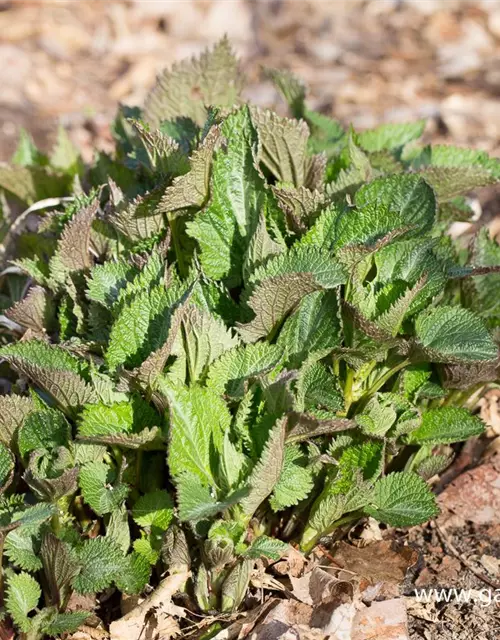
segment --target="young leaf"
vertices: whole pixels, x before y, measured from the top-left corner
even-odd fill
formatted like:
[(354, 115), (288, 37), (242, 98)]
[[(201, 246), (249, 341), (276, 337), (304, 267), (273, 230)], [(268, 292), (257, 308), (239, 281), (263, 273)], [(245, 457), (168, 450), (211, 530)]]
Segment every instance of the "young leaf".
[(26, 417), (22, 426), (19, 431), (18, 440), (19, 450), (22, 456), (39, 449), (49, 451), (58, 446), (66, 446), (71, 436), (71, 431), (70, 426), (62, 414), (58, 411), (54, 409), (46, 409), (39, 411), (35, 411), (31, 413)]
[(471, 437), (479, 435), (485, 431), (485, 424), (476, 416), (471, 415), (467, 409), (456, 407), (443, 407), (438, 409), (432, 409), (424, 412), (422, 416), (422, 422), (419, 428), (409, 434), (407, 437), (408, 442), (415, 444), (449, 444), (466, 440)]
[(139, 498), (134, 505), (132, 511), (132, 516), (135, 522), (142, 527), (148, 527), (163, 530), (167, 529), (174, 515), (173, 506), (173, 502), (167, 491), (163, 490), (158, 490), (144, 495)]
[(80, 572), (73, 580), (73, 586), (78, 592), (83, 594), (90, 593), (96, 593), (103, 590), (111, 584), (122, 571), (124, 566), (124, 557), (119, 547), (112, 541), (107, 538), (99, 537), (86, 540), (83, 545), (78, 551), (78, 563), (81, 568)]
[(263, 557), (276, 561), (285, 555), (290, 548), (288, 544), (279, 540), (264, 535), (256, 538), (248, 549), (242, 554), (246, 557), (258, 560)]
[(129, 491), (129, 487), (119, 482), (113, 485), (114, 475), (110, 467), (104, 462), (96, 461), (85, 464), (80, 470), (78, 482), (85, 500), (98, 515), (103, 515), (111, 512), (121, 504), (126, 497)]
[(306, 455), (304, 454), (299, 445), (288, 445), (285, 449), (283, 467), (270, 499), (270, 505), (273, 511), (279, 511), (298, 504), (299, 502), (307, 497), (313, 488), (313, 470)]
[(370, 515), (380, 521), (395, 527), (403, 527), (417, 525), (438, 515), (439, 511), (435, 498), (423, 479), (412, 473), (397, 472), (399, 473), (392, 473), (376, 482), (370, 498), (370, 503), (365, 507), (365, 511)]
[(28, 615), (32, 610), (36, 608), (41, 596), (41, 590), (39, 585), (35, 579), (25, 572), (18, 574), (14, 574), (8, 579), (7, 586), (7, 591), (5, 601), (5, 605), (6, 609), (19, 629), (24, 632), (29, 632), (31, 625), (31, 621)]

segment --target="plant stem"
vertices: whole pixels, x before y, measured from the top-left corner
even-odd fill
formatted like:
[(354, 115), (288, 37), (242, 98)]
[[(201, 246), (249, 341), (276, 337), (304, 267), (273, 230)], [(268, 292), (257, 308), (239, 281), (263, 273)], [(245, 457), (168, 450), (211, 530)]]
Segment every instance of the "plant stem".
[(359, 511), (355, 511), (337, 520), (324, 530), (317, 533), (300, 546), (302, 550), (305, 554), (309, 554), (320, 540), (320, 539), (329, 535), (336, 529), (344, 525), (360, 519), (364, 515)]
[(347, 366), (346, 378), (344, 388), (344, 395), (345, 407), (344, 411), (345, 415), (347, 415), (353, 400), (353, 395), (352, 395), (354, 380), (354, 370), (348, 367)]
[(405, 359), (396, 365), (380, 376), (364, 394), (363, 394), (361, 406), (365, 406), (367, 402), (373, 394), (383, 387), (386, 382), (402, 369), (409, 365), (411, 360)]

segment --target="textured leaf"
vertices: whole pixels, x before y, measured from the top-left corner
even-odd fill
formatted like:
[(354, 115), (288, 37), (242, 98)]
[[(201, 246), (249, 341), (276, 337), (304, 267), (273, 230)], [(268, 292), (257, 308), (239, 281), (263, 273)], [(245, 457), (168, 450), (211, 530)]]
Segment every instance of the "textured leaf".
[(170, 71), (166, 70), (158, 77), (156, 85), (146, 98), (144, 112), (146, 120), (157, 128), (163, 120), (171, 120), (179, 116), (189, 117), (201, 126), (205, 123), (208, 106), (230, 107), (237, 102), (241, 86), (242, 76), (238, 68), (238, 62), (233, 53), (227, 38), (223, 38), (210, 50), (206, 49), (201, 56), (175, 64)]
[(4, 444), (0, 442), (0, 494), (5, 490), (10, 483), (12, 478), (12, 474), (14, 469), (15, 459), (11, 452)]
[(17, 441), (17, 433), (25, 418), (34, 408), (34, 404), (32, 398), (28, 396), (5, 395), (0, 397), (0, 442), (10, 448), (15, 448)]
[(358, 134), (359, 143), (367, 152), (374, 152), (386, 150), (396, 150), (401, 148), (406, 144), (421, 137), (425, 128), (426, 120), (422, 120), (412, 123), (397, 123), (383, 124), (371, 130), (364, 131)]
[(287, 103), (293, 116), (297, 118), (303, 117), (305, 105), (306, 88), (303, 82), (289, 70), (266, 68), (265, 70), (266, 76), (270, 78)]
[(127, 553), (130, 547), (131, 541), (131, 535), (130, 531), (128, 510), (124, 502), (110, 514), (106, 527), (106, 536), (112, 540), (119, 546), (123, 553)]
[(198, 149), (194, 151), (190, 159), (190, 172), (174, 178), (172, 184), (167, 187), (160, 203), (159, 210), (165, 213), (193, 207), (202, 207), (207, 200), (214, 153), (220, 142), (220, 130), (218, 126), (214, 126), (210, 130)]
[(427, 183), (432, 186), (439, 200), (448, 200), (467, 193), (478, 188), (494, 184), (499, 181), (500, 176), (496, 176), (486, 169), (480, 166), (464, 167), (456, 167), (430, 166), (420, 170), (419, 175), (423, 177)]
[(72, 590), (72, 583), (81, 568), (76, 561), (76, 555), (68, 544), (62, 541), (51, 533), (47, 533), (43, 539), (40, 550), (40, 559), (43, 566), (45, 576), (48, 582), (52, 603), (59, 607), (67, 602)]
[(89, 611), (80, 610), (78, 611), (73, 611), (56, 614), (51, 622), (44, 629), (44, 633), (52, 637), (59, 637), (65, 633), (72, 633), (78, 630), (91, 615)]
[(241, 271), (245, 253), (253, 233), (257, 226), (260, 213), (265, 201), (264, 181), (255, 165), (255, 156), (258, 140), (247, 106), (228, 116), (221, 126), (221, 135), (227, 138), (227, 145), (216, 153), (213, 163), (211, 186), (211, 199), (206, 208), (187, 224), (187, 233), (198, 241), (201, 250), (200, 257), (201, 265), (206, 275), (214, 279), (225, 279), (232, 284), (238, 284), (241, 279)]
[(227, 328), (222, 320), (194, 305), (189, 305), (182, 318), (183, 334), (183, 347), (186, 359), (190, 382), (193, 383), (203, 379), (206, 375), (207, 369), (212, 362), (221, 356), (224, 352), (236, 347), (239, 343), (238, 339), (231, 330)]
[(497, 158), (490, 158), (486, 152), (479, 150), (457, 147), (449, 145), (434, 145), (421, 148), (411, 163), (417, 169), (423, 166), (450, 167), (483, 167), (492, 173), (495, 177), (500, 177), (500, 163)]
[(271, 508), (275, 511), (279, 511), (298, 504), (302, 500), (308, 496), (313, 487), (313, 472), (306, 455), (304, 454), (299, 445), (288, 445), (285, 449), (283, 467), (270, 499)]
[(441, 454), (437, 455), (433, 455), (423, 460), (416, 469), (417, 474), (425, 480), (429, 480), (443, 471), (450, 465), (453, 460), (453, 455), (448, 455)]
[(262, 337), (271, 335), (290, 311), (292, 311), (304, 296), (321, 289), (331, 289), (343, 283), (346, 279), (341, 266), (326, 253), (305, 246), (273, 258), (263, 267), (256, 270), (250, 279), (253, 289), (247, 305), (255, 312), (255, 318), (249, 323), (239, 326), (240, 334), (246, 342), (253, 342)]
[(12, 574), (7, 581), (7, 591), (5, 601), (5, 606), (8, 612), (19, 629), (25, 632), (29, 631), (31, 624), (28, 614), (37, 607), (39, 601), (41, 596), (41, 590), (39, 585), (35, 579), (26, 573)]
[(276, 422), (275, 426), (271, 430), (267, 441), (260, 458), (253, 469), (248, 479), (250, 487), (249, 495), (242, 500), (241, 505), (245, 515), (250, 518), (263, 501), (271, 494), (280, 478), (284, 462), (286, 429), (287, 421), (285, 417)]
[(143, 527), (152, 527), (162, 530), (167, 529), (173, 517), (173, 502), (168, 492), (164, 490), (158, 490), (144, 495), (139, 498), (134, 505), (132, 512), (132, 517), (137, 524)]
[(264, 535), (258, 537), (254, 540), (249, 548), (245, 551), (244, 556), (254, 559), (259, 559), (263, 557), (269, 558), (272, 560), (276, 561), (285, 555), (290, 548), (288, 544), (279, 540)]
[(36, 286), (31, 288), (26, 296), (5, 312), (5, 315), (10, 319), (19, 324), (27, 329), (31, 329), (35, 332), (43, 333), (46, 330), (50, 330), (53, 309), (50, 298), (46, 291), (42, 287)]
[(51, 275), (57, 283), (63, 284), (67, 273), (78, 272), (88, 270), (92, 263), (89, 248), (91, 230), (91, 226), (100, 204), (97, 198), (93, 202), (76, 213), (65, 226), (62, 233), (57, 246), (56, 252), (50, 263)]
[(161, 233), (166, 227), (163, 215), (159, 208), (161, 197), (161, 190), (155, 190), (139, 196), (131, 200), (124, 198), (117, 202), (115, 200), (113, 208), (107, 214), (106, 220), (129, 242), (134, 243), (149, 239)]
[(295, 409), (300, 412), (303, 411), (308, 411), (314, 414), (318, 410), (325, 410), (335, 415), (335, 411), (340, 411), (344, 409), (344, 400), (343, 395), (339, 388), (338, 381), (326, 365), (320, 362), (312, 361), (306, 361), (302, 367), (299, 373), (296, 384), (296, 392)]
[(260, 343), (253, 345), (248, 345), (235, 348), (227, 352), (210, 366), (207, 385), (219, 394), (226, 394), (231, 397), (239, 398), (243, 397), (247, 381), (275, 367), (282, 357), (283, 351), (281, 346), (264, 343)]
[(435, 498), (426, 484), (418, 475), (411, 473), (392, 473), (378, 480), (371, 496), (369, 505), (365, 507), (365, 511), (374, 518), (380, 521), (396, 527), (414, 526), (422, 523), (438, 515), (439, 511), (437, 507)]
[(73, 585), (76, 590), (81, 593), (95, 593), (101, 591), (110, 585), (115, 578), (123, 569), (124, 563), (124, 559), (120, 549), (114, 542), (106, 538), (100, 537), (86, 540), (82, 546), (78, 551), (78, 561), (81, 567), (81, 572), (73, 579)]
[(284, 247), (272, 239), (267, 229), (265, 217), (261, 214), (259, 218), (259, 222), (251, 239), (248, 248), (245, 258), (243, 269), (244, 280), (247, 281), (256, 267), (263, 265), (267, 259), (282, 252)]
[(223, 400), (212, 391), (198, 386), (194, 386), (190, 388), (180, 387), (166, 391), (170, 410), (170, 443), (168, 455), (168, 462), (171, 474), (176, 478), (187, 472), (196, 476), (203, 482), (211, 486), (215, 485), (211, 464), (211, 456), (214, 448), (220, 451), (224, 432), (229, 428), (231, 417), (228, 409)]
[(436, 211), (436, 201), (435, 196), (431, 188), (423, 179), (416, 175), (407, 174), (391, 176), (377, 179), (360, 188), (356, 193), (355, 199), (356, 209), (348, 210), (342, 214), (337, 223), (337, 239), (336, 243), (338, 247), (354, 243), (372, 243), (395, 230), (407, 227), (413, 235), (422, 234), (429, 230), (434, 222)]
[(321, 209), (324, 202), (324, 194), (316, 189), (312, 190), (304, 186), (297, 188), (285, 186), (275, 187), (271, 188), (280, 207), (286, 215), (289, 227), (296, 232), (303, 232), (316, 215)]
[[(495, 274), (482, 275), (469, 279), (464, 286), (470, 307), (477, 313), (484, 317), (487, 322), (495, 322), (495, 318), (500, 317), (500, 273), (493, 273)], [(474, 239), (472, 261), (474, 266), (479, 267), (487, 267), (500, 265), (500, 244), (490, 237), (489, 231), (485, 226)]]
[(107, 262), (101, 265), (96, 265), (91, 272), (87, 284), (87, 297), (91, 300), (95, 301), (108, 308), (112, 307), (118, 299), (120, 291), (124, 289), (137, 273), (137, 269), (134, 266), (123, 261), (117, 262)]
[(75, 408), (95, 400), (94, 390), (84, 381), (79, 372), (79, 364), (77, 360), (61, 347), (53, 346), (38, 340), (33, 340), (5, 346), (0, 351), (0, 356), (9, 362), (13, 368), (30, 379), (53, 397), (63, 409)]
[(25, 571), (32, 572), (36, 572), (42, 568), (42, 563), (39, 556), (40, 552), (40, 524), (28, 526), (21, 526), (9, 533), (5, 539), (5, 546), (4, 551), (5, 555), (13, 565)]
[(140, 594), (144, 589), (148, 583), (151, 573), (151, 567), (149, 562), (141, 555), (134, 552), (125, 557), (120, 571), (114, 578), (118, 588), (126, 594)]
[(479, 435), (485, 431), (485, 424), (477, 417), (470, 414), (468, 410), (457, 407), (442, 407), (442, 408), (430, 410), (423, 413), (422, 422), (419, 428), (408, 435), (408, 441), (417, 444), (449, 444), (466, 440), (471, 437)]
[(106, 435), (84, 436), (77, 436), (82, 441), (90, 445), (94, 445), (117, 446), (125, 449), (138, 450), (136, 449), (149, 450), (161, 450), (165, 449), (165, 438), (162, 431), (159, 427), (143, 428), (139, 433), (111, 433)]
[(109, 407), (101, 403), (86, 405), (80, 415), (77, 435), (86, 437), (103, 436), (118, 434), (128, 434), (141, 431), (146, 427), (153, 427), (160, 419), (157, 413), (143, 400), (137, 395), (125, 401), (112, 403)]
[(418, 316), (415, 323), (415, 330), (418, 340), (429, 354), (434, 362), (468, 362), (496, 360), (498, 353), (497, 347), (490, 336), (482, 320), (470, 311), (459, 307), (442, 306), (426, 311)]
[(85, 464), (80, 470), (79, 477), (79, 483), (84, 499), (91, 507), (97, 515), (102, 515), (113, 512), (123, 501), (126, 497), (129, 490), (128, 486), (120, 483), (112, 484), (114, 475), (108, 464), (98, 461)]
[(59, 446), (63, 446), (67, 445), (71, 436), (71, 431), (70, 426), (64, 417), (59, 411), (52, 409), (39, 410), (31, 413), (26, 417), (22, 426), (19, 431), (18, 442), (19, 450), (22, 456), (34, 450), (40, 449), (49, 451)]
[(279, 182), (288, 183), (298, 187), (304, 185), (307, 153), (307, 143), (309, 135), (309, 130), (305, 122), (280, 117), (272, 111), (265, 111), (255, 108), (251, 112), (254, 124), (258, 132), (261, 145), (260, 154), (260, 160), (276, 178)]
[(222, 586), (222, 612), (236, 611), (239, 607), (245, 596), (250, 581), (250, 577), (254, 564), (254, 560), (243, 560), (232, 569), (225, 580)]
[(200, 482), (196, 476), (190, 473), (184, 473), (179, 476), (177, 480), (177, 499), (179, 507), (179, 516), (180, 520), (195, 523), (205, 519), (210, 518), (232, 506), (240, 502), (249, 493), (246, 489), (239, 490), (234, 492), (220, 501), (215, 497), (213, 488)]
[(316, 351), (326, 351), (340, 345), (342, 337), (336, 291), (317, 291), (304, 297), (293, 314), (287, 319), (279, 335), (278, 344), (286, 349), (288, 361), (292, 366), (298, 366), (312, 353)]

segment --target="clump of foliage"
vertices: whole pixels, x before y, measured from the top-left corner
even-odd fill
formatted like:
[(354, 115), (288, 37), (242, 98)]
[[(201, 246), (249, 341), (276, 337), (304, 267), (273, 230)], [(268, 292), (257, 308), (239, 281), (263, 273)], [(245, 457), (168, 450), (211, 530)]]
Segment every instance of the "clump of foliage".
[(87, 168), (62, 133), (53, 156), (44, 157), (25, 135), (11, 165), (0, 168), (0, 185), (12, 207), (21, 199), (39, 217), (38, 230), (10, 238), (11, 265), (3, 274), (3, 306), (2, 339), (3, 376), (11, 381), (10, 393), (0, 397), (0, 530), (4, 611), (27, 637), (57, 636), (78, 627), (89, 613), (69, 607), (73, 593), (99, 594), (110, 588), (129, 594), (141, 593), (167, 572), (192, 571), (184, 589), (202, 611), (232, 612), (241, 606), (257, 559), (279, 560), (292, 542), (308, 553), (321, 538), (366, 515), (395, 527), (412, 526), (436, 516), (438, 509), (426, 481), (451, 463), (453, 444), (484, 432), (481, 420), (469, 411), (482, 391), (497, 378), (500, 313), (500, 247), (482, 230), (468, 247), (458, 246), (445, 233), (451, 222), (472, 216), (466, 193), (500, 180), (500, 162), (479, 151), (420, 143), (425, 123), (385, 125), (359, 133), (307, 108), (304, 86), (288, 73), (269, 71), (269, 76), (289, 104), (291, 119), (242, 103), (238, 64), (226, 40), (197, 60), (185, 62), (162, 74), (142, 110), (121, 108), (114, 125), (115, 155), (99, 154)]

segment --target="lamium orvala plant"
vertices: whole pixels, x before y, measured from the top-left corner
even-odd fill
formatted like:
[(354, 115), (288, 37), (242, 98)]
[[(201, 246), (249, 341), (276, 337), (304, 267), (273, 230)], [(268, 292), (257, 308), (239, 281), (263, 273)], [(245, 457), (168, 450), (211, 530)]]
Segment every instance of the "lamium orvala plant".
[(79, 627), (92, 612), (74, 608), (75, 594), (145, 594), (165, 576), (185, 572), (184, 596), (199, 612), (234, 612), (244, 604), (256, 563), (281, 559), (292, 545), (308, 554), (322, 538), (343, 533), (348, 525), (369, 516), (396, 528), (416, 525), (437, 516), (436, 500), (427, 481), (449, 465), (459, 442), (483, 433), (484, 425), (474, 412), (478, 397), (497, 380), (500, 315), (500, 248), (484, 229), (462, 242), (447, 233), (452, 222), (471, 219), (470, 191), (500, 181), (500, 162), (481, 151), (419, 142), (426, 123), (388, 124), (360, 133), (308, 108), (305, 88), (290, 72), (266, 71), (289, 107), (288, 117), (243, 102), (243, 78), (226, 39), (209, 51), (162, 74), (142, 109), (121, 107), (112, 129), (117, 148), (112, 155), (97, 151), (93, 164), (86, 166), (62, 130), (52, 153), (44, 156), (24, 133), (10, 165), (0, 167), (3, 212), (1, 354), (4, 394), (0, 399), (0, 540), (3, 613), (27, 639), (58, 636)]

